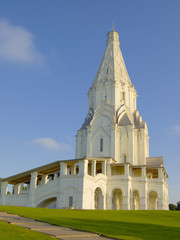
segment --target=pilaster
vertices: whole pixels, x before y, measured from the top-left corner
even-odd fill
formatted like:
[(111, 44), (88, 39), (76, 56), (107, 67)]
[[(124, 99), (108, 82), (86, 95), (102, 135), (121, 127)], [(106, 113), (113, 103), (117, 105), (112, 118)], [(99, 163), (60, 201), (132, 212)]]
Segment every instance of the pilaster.
[(1, 185), (1, 204), (4, 205), (6, 204), (6, 196), (8, 189), (8, 182), (2, 182)]
[(86, 157), (91, 157), (91, 134), (92, 128), (93, 127), (89, 126), (87, 128), (87, 147), (86, 145), (87, 152)]
[(128, 162), (131, 162), (129, 163), (134, 164), (134, 135), (133, 126), (129, 126), (128, 129), (129, 146), (129, 157)]
[(145, 178), (146, 176), (146, 166), (142, 166), (142, 177)]
[(112, 123), (111, 128), (111, 156), (113, 159), (117, 159), (116, 148), (117, 148), (116, 145), (117, 145), (116, 136), (117, 127), (116, 123)]
[(128, 196), (123, 196), (123, 210), (130, 210), (130, 197)]
[(158, 168), (158, 177), (161, 181), (162, 179), (162, 168)]
[(94, 176), (96, 175), (96, 160), (92, 160), (92, 166), (91, 171), (91, 175)]
[(125, 174), (128, 178), (129, 174), (129, 164), (124, 164), (125, 170)]

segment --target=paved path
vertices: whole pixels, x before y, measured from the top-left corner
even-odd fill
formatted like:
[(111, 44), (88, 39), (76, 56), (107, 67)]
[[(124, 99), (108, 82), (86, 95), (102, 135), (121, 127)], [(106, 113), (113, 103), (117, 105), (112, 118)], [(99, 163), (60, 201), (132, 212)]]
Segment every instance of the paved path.
[(61, 227), (49, 224), (44, 222), (36, 221), (36, 220), (18, 216), (19, 215), (9, 214), (5, 212), (0, 212), (0, 220), (2, 220), (8, 223), (21, 226), (29, 229), (35, 231), (43, 233), (48, 234), (58, 239), (65, 240), (106, 240), (111, 238), (108, 238), (100, 236), (97, 234), (86, 232), (74, 230), (69, 228)]

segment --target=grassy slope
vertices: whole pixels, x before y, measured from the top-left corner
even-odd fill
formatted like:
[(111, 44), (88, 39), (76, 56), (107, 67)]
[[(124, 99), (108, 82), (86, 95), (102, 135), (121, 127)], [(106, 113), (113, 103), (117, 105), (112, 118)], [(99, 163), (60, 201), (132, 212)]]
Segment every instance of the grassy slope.
[(9, 224), (5, 222), (1, 221), (0, 222), (0, 239), (3, 240), (37, 240), (41, 239), (42, 240), (53, 240), (54, 238), (50, 236), (44, 234), (31, 231), (25, 228)]
[(105, 235), (121, 239), (132, 240), (141, 240), (139, 239), (148, 240), (157, 240), (161, 239), (166, 240), (175, 240), (180, 239), (180, 212), (168, 211), (121, 211), (85, 210), (64, 210), (50, 209), (30, 208), (16, 207), (4, 206), (0, 206), (0, 211), (4, 211), (17, 214), (28, 217), (58, 225), (69, 227), (73, 227), (77, 229), (94, 232), (101, 233)]

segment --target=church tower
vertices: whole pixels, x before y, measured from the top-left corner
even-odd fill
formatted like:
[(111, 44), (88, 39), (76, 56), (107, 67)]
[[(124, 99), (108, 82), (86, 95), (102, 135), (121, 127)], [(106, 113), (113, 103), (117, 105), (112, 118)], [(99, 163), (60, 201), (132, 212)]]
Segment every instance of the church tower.
[[(86, 118), (76, 137), (76, 158), (74, 159), (57, 161), (4, 179), (2, 180), (0, 200), (0, 204), (5, 205), (30, 206), (33, 207), (47, 207), (51, 202), (56, 201), (56, 208), (95, 209), (136, 210), (168, 210), (168, 189), (167, 180), (168, 176), (164, 167), (163, 157), (149, 157), (149, 138), (146, 124), (142, 119), (136, 107), (136, 103), (137, 93), (129, 78), (119, 45), (119, 36), (117, 32), (112, 31), (107, 34), (107, 45), (100, 65), (94, 80), (88, 94), (89, 100), (88, 113)], [(11, 195), (7, 194), (8, 184), (14, 185), (14, 193)], [(27, 190), (23, 191), (22, 186), (27, 185)]]
[(146, 159), (149, 155), (149, 138), (146, 123), (142, 119), (136, 107), (136, 102), (137, 94), (135, 89), (130, 80), (123, 58), (119, 45), (119, 35), (117, 31), (112, 31), (107, 34), (107, 45), (98, 70), (92, 85), (88, 93), (89, 100), (88, 113), (86, 118), (81, 128), (77, 133), (76, 140), (76, 158), (84, 158), (105, 157), (114, 159), (118, 163), (129, 163), (133, 165), (146, 165)]

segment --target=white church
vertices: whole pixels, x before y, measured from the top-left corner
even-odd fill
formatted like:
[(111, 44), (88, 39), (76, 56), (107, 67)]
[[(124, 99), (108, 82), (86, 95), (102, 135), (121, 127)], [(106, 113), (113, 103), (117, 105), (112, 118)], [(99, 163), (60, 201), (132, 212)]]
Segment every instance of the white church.
[[(1, 205), (27, 206), (30, 207), (47, 207), (54, 203), (55, 208), (94, 209), (140, 210), (168, 210), (168, 191), (167, 180), (168, 176), (165, 170), (162, 157), (149, 157), (149, 139), (147, 125), (142, 119), (137, 109), (136, 104), (137, 93), (129, 78), (119, 45), (119, 33), (113, 30), (107, 34), (107, 45), (103, 57), (96, 75), (88, 94), (89, 99), (88, 114), (81, 128), (77, 131), (76, 142), (76, 159), (58, 161), (12, 176), (2, 179), (0, 201)], [(8, 184), (13, 185), (13, 192), (8, 194)]]

